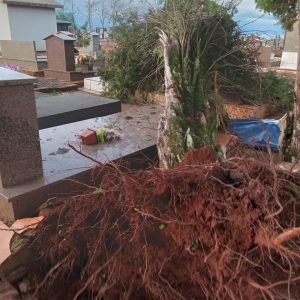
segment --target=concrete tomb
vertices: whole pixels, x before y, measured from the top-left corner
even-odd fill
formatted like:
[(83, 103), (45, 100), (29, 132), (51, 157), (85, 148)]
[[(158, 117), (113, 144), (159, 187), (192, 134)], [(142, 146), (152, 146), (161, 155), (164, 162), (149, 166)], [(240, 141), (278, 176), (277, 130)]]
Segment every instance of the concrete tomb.
[[(43, 176), (29, 182), (12, 187), (0, 187), (0, 219), (7, 221), (12, 221), (19, 218), (34, 216), (37, 212), (38, 207), (47, 201), (51, 204), (51, 199), (57, 197), (66, 197), (82, 193), (83, 185), (74, 183), (74, 179), (84, 183), (90, 184), (90, 181), (95, 179), (93, 170), (95, 162), (87, 158), (87, 156), (103, 163), (125, 159), (133, 168), (145, 168), (149, 163), (157, 159), (156, 141), (157, 139), (157, 129), (161, 111), (161, 108), (156, 106), (142, 106), (142, 107), (116, 114), (100, 118), (96, 118), (45, 129), (39, 131), (42, 157)], [(116, 129), (121, 135), (121, 140), (119, 141), (91, 146), (82, 145), (80, 140), (76, 137), (89, 128), (96, 130), (104, 127)], [(85, 156), (78, 153), (69, 147), (69, 144), (82, 152)], [(11, 157), (14, 163), (18, 164), (18, 157)], [(29, 174), (29, 170), (22, 170), (22, 174)], [(98, 183), (94, 180), (94, 185)], [(33, 160), (27, 157), (31, 161)]]
[(91, 77), (93, 78), (88, 78), (84, 79), (84, 88), (85, 90), (93, 93), (97, 93), (99, 94), (105, 91), (105, 82), (99, 77)]
[(42, 165), (38, 126), (36, 111), (35, 99), (33, 85), (36, 79), (27, 75), (0, 67), (0, 151), (0, 176), (1, 180), (0, 187), (11, 187), (41, 176), (42, 174)]
[(78, 91), (79, 92), (68, 93), (57, 96), (49, 96), (36, 99), (37, 112), (39, 128), (42, 129), (84, 120), (92, 118), (104, 116), (121, 112), (121, 104), (120, 100), (117, 100), (105, 98)]
[(58, 33), (49, 36), (45, 38), (46, 42), (47, 51), (48, 59), (48, 69), (44, 70), (45, 77), (54, 78), (71, 82), (74, 81), (81, 81), (85, 79), (83, 78), (93, 77), (95, 73), (93, 71), (85, 72), (80, 72), (75, 70), (75, 66), (74, 43), (75, 39), (62, 33)]
[(100, 53), (100, 35), (96, 32), (92, 32), (90, 33), (89, 34), (89, 41), (90, 39), (89, 45), (84, 48), (82, 52), (84, 53), (88, 53), (93, 55), (96, 60), (99, 57)]

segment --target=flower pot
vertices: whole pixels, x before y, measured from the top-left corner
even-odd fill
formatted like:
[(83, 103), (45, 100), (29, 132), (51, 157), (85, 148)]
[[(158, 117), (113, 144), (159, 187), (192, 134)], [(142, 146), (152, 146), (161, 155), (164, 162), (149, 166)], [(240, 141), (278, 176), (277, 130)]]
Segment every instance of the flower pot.
[(82, 70), (81, 68), (82, 72), (94, 71), (93, 70), (93, 65), (91, 64), (84, 64), (86, 65), (82, 65)]

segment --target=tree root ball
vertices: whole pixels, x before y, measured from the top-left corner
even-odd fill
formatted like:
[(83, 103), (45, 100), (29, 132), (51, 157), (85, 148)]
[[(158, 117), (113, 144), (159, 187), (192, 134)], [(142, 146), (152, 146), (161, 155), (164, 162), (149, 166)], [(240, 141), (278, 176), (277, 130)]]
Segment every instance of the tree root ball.
[(35, 259), (30, 268), (30, 276), (35, 279), (35, 294), (38, 299), (159, 299), (163, 300), (184, 299), (300, 299), (300, 271), (299, 232), (296, 213), (300, 187), (299, 177), (278, 171), (270, 164), (242, 156), (230, 157), (223, 161), (218, 159), (211, 148), (205, 147), (188, 155), (177, 167), (168, 170), (154, 169), (142, 171), (121, 171), (119, 167), (113, 164), (97, 167), (94, 171), (95, 184), (91, 183), (87, 191), (83, 194), (59, 201), (40, 224), (30, 246)]

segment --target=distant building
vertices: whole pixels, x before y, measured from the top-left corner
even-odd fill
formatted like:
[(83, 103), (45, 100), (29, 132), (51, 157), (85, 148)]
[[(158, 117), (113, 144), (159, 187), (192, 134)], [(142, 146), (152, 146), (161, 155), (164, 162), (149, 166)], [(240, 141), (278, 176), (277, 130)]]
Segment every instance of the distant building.
[(106, 53), (110, 51), (113, 50), (117, 47), (117, 43), (110, 39), (101, 39), (100, 42), (100, 47), (101, 51), (104, 51), (102, 52)]
[(55, 8), (63, 8), (63, 5), (53, 0), (0, 0), (0, 40), (27, 41), (35, 41), (37, 51), (45, 51), (46, 49), (45, 41), (42, 41), (45, 37), (57, 32), (56, 13)]
[(99, 34), (100, 42), (100, 47), (101, 51), (106, 52), (108, 52), (116, 48), (117, 46), (116, 42), (113, 41), (112, 32), (111, 28), (96, 28), (96, 32)]
[(60, 32), (65, 31), (65, 32), (69, 31), (70, 26), (72, 26), (72, 23), (68, 21), (61, 20), (57, 20), (57, 32)]
[(284, 50), (282, 57), (281, 64), (280, 68), (283, 69), (293, 70), (297, 70), (298, 55), (299, 45), (299, 32), (298, 23), (297, 21), (294, 25), (294, 26), (292, 31), (287, 31), (285, 35), (285, 39)]
[(283, 51), (284, 40), (278, 35), (274, 38), (268, 38), (262, 37), (258, 35), (252, 35), (248, 36), (243, 36), (244, 40), (248, 43), (248, 48), (257, 58), (257, 62), (260, 67), (264, 68), (268, 68), (279, 67)]

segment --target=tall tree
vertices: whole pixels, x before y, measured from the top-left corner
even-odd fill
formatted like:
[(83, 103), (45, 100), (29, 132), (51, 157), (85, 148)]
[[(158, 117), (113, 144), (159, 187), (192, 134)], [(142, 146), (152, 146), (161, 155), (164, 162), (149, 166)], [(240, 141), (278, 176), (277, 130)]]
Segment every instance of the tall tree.
[(93, 17), (95, 12), (96, 2), (98, 1), (94, 0), (86, 0), (86, 14), (87, 18), (88, 28), (90, 31), (93, 29)]
[(76, 20), (77, 8), (75, 4), (75, 1), (73, 0), (67, 0), (66, 2), (68, 3), (69, 7), (69, 11), (71, 15), (73, 27), (75, 31), (77, 27)]
[(71, 22), (73, 27), (76, 32), (78, 28), (77, 26), (76, 19), (78, 13), (78, 9), (76, 3), (75, 5), (75, 0), (64, 0), (64, 8), (57, 11), (57, 19)]
[(106, 27), (108, 22), (110, 19), (110, 14), (111, 12), (110, 7), (108, 1), (102, 0), (98, 0), (100, 1), (96, 1), (95, 10), (95, 14), (97, 15), (101, 28), (105, 28)]

